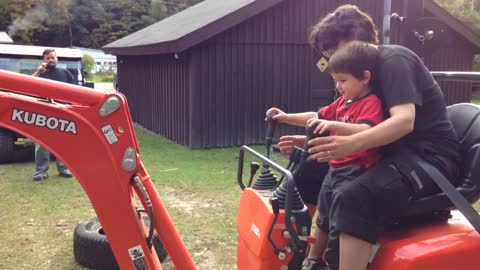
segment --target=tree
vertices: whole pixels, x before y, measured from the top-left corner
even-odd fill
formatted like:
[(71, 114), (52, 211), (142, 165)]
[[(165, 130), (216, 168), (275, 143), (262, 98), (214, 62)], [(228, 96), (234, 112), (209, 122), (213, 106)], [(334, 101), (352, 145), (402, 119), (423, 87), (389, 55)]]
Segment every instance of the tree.
[(147, 24), (151, 24), (161, 20), (167, 17), (168, 8), (167, 7), (163, 1), (152, 1), (150, 5), (149, 14), (145, 16), (144, 17), (144, 21), (145, 20)]
[(478, 0), (435, 0), (438, 4), (447, 10), (453, 15), (470, 27), (476, 32), (476, 34), (480, 35), (480, 4)]
[(3, 0), (0, 4), (0, 29), (5, 29), (12, 39), (19, 44), (32, 44), (32, 35), (35, 30), (32, 29), (43, 29), (42, 25), (38, 23), (42, 18), (45, 12), (43, 8), (37, 7), (34, 0), (25, 0), (21, 1), (11, 0)]
[(82, 65), (83, 65), (82, 69), (86, 74), (86, 76), (89, 80), (91, 75), (91, 74), (94, 69), (96, 65), (95, 60), (92, 56), (86, 53), (84, 53), (82, 57)]
[(150, 0), (103, 0), (99, 1), (105, 12), (105, 20), (96, 28), (91, 33), (90, 47), (99, 48), (107, 44), (145, 27), (148, 25), (144, 17), (144, 16), (148, 14), (150, 6)]
[(91, 47), (92, 41), (91, 35), (93, 31), (105, 22), (107, 15), (102, 5), (96, 0), (72, 0), (68, 8), (71, 15), (71, 26), (73, 35), (72, 42), (77, 46), (87, 47)]
[(0, 5), (0, 26), (8, 30), (11, 37), (18, 44), (42, 45), (59, 47), (68, 46), (77, 46), (99, 48), (105, 45), (176, 13), (203, 0), (1, 0)]

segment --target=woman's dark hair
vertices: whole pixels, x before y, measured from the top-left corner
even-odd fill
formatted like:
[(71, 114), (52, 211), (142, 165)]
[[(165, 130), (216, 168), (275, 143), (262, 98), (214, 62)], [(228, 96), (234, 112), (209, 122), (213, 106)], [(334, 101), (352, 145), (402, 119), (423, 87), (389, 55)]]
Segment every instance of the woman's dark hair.
[(378, 33), (371, 17), (366, 13), (360, 10), (357, 6), (348, 4), (339, 7), (332, 13), (331, 13), (326, 16), (312, 28), (309, 39), (310, 45), (321, 53), (337, 48), (339, 41), (346, 41), (359, 40), (374, 44), (378, 44)]
[(329, 62), (327, 69), (329, 73), (337, 73), (339, 72), (351, 74), (359, 80), (364, 79), (364, 71), (368, 70), (371, 74), (370, 83), (376, 73), (380, 57), (380, 52), (376, 46), (362, 41), (351, 41), (340, 47), (332, 56)]

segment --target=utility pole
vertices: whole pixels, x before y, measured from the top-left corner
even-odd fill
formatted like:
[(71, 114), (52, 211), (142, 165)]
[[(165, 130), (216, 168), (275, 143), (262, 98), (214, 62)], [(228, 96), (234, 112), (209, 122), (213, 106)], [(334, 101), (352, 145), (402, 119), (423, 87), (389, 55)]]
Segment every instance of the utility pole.
[(69, 35), (70, 47), (73, 47), (72, 36), (72, 31), (71, 22), (70, 15), (67, 7), (66, 11), (67, 9), (68, 28), (69, 26)]

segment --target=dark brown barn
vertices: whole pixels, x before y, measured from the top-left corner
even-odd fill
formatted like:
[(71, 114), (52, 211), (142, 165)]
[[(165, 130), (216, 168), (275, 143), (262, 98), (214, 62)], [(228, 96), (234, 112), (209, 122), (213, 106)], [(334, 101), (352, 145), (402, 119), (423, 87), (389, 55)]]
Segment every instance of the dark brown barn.
[[(348, 1), (326, 0), (207, 0), (146, 28), (105, 46), (103, 50), (117, 56), (119, 88), (128, 98), (134, 120), (147, 128), (176, 142), (193, 148), (216, 147), (260, 143), (264, 142), (265, 130), (264, 115), (267, 108), (277, 106), (289, 112), (298, 112), (317, 109), (333, 100), (333, 83), (328, 74), (320, 72), (316, 66), (318, 56), (307, 44), (308, 29), (328, 12)], [(479, 51), (480, 38), (465, 26), (431, 1), (399, 0), (358, 0), (348, 2), (355, 4), (373, 16), (374, 20), (381, 30), (391, 28), (389, 36), (381, 36), (387, 42), (405, 44), (423, 55), (431, 70), (471, 70), (474, 54)], [(419, 43), (409, 37), (416, 24), (423, 22), (411, 19), (423, 16), (439, 17), (445, 24), (442, 29), (435, 29), (448, 36), (438, 34), (434, 39), (425, 41), (422, 49), (417, 48)], [(450, 89), (445, 89), (450, 103), (470, 99), (470, 91), (453, 84)], [(390, 24), (390, 14), (398, 12), (400, 22)], [(282, 133), (296, 131), (282, 126)], [(433, 44), (443, 44), (441, 48), (431, 48)]]

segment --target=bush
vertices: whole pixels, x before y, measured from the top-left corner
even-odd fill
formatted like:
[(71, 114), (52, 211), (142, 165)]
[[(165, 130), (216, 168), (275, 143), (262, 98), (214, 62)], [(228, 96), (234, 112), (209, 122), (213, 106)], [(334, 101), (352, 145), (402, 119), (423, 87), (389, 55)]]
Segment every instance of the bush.
[(86, 74), (86, 77), (89, 81), (91, 78), (92, 70), (94, 69), (96, 64), (94, 58), (90, 55), (86, 53), (84, 53), (82, 59), (83, 70)]

